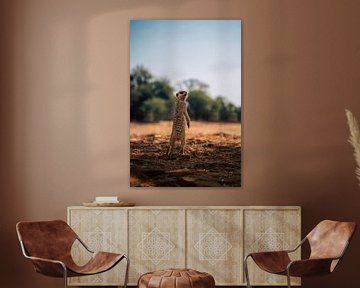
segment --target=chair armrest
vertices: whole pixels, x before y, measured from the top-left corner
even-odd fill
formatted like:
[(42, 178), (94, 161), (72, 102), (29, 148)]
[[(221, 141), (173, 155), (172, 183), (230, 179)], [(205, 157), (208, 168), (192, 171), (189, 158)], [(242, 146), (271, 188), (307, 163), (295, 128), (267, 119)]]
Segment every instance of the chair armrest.
[(50, 259), (38, 257), (28, 256), (25, 257), (33, 261), (47, 262), (55, 264), (59, 264), (64, 267), (66, 267), (64, 263), (62, 261)]
[(301, 241), (295, 248), (287, 250), (284, 250), (289, 253), (295, 252), (298, 248), (299, 248), (307, 241), (307, 237), (304, 237)]
[(288, 255), (288, 251), (286, 250), (281, 250), (277, 251), (271, 251), (257, 252), (253, 252), (248, 254), (244, 257), (244, 261), (246, 261), (249, 257), (253, 258), (254, 261), (256, 261), (256, 259), (263, 258), (268, 258), (277, 257), (275, 258), (282, 257), (289, 257)]
[(269, 251), (253, 252), (248, 254), (248, 256), (250, 256), (258, 254), (258, 255), (261, 254), (271, 255), (272, 254), (288, 254), (288, 251), (286, 250), (279, 250), (275, 251)]
[(39, 257), (30, 256), (27, 252), (22, 241), (20, 241), (22, 252), (25, 258), (30, 259), (33, 265), (34, 265), (35, 271), (41, 274), (42, 274), (53, 277), (66, 277), (67, 273), (67, 269), (65, 264), (61, 261), (52, 259), (48, 259)]
[(53, 277), (63, 277), (67, 275), (67, 270), (66, 266), (62, 261), (30, 256), (26, 256), (26, 258), (30, 259), (34, 266), (36, 272), (40, 273), (41, 274)]
[(294, 252), (299, 248), (306, 242), (307, 238), (306, 237), (301, 240), (301, 241), (296, 247), (292, 249), (282, 250), (274, 251), (256, 252), (249, 253), (244, 259), (248, 258), (249, 257), (253, 255), (251, 254), (257, 254), (261, 253), (262, 254), (266, 254), (270, 255), (275, 253), (276, 254), (281, 254), (286, 253), (286, 254)]
[(291, 259), (290, 259), (287, 251), (269, 251), (265, 252), (261, 252), (251, 253), (246, 257), (244, 261), (246, 262), (248, 257), (251, 257), (254, 261), (261, 269), (270, 273), (276, 273), (276, 274), (285, 272), (286, 270), (287, 265), (291, 262)]
[(332, 272), (332, 264), (334, 260), (337, 264), (337, 262), (339, 258), (321, 258), (317, 259), (307, 259), (291, 261), (287, 266), (287, 270), (290, 276), (297, 276), (297, 277), (317, 275), (328, 274)]
[(87, 251), (91, 253), (96, 253), (90, 249), (79, 237), (80, 236), (76, 235), (76, 238)]

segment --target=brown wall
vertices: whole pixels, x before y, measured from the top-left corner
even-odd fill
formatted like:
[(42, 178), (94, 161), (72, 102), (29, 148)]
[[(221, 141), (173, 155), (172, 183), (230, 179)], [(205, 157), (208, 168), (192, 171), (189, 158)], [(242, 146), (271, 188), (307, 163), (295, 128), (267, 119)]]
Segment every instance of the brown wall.
[[(355, 165), (350, 146), (347, 142), (348, 132), (343, 108), (350, 108), (360, 119), (360, 1), (265, 1), (197, 0), (169, 1), (129, 0), (105, 1), (97, 0), (59, 1), (39, 0), (17, 1), (9, 0), (0, 2), (1, 39), (0, 86), (1, 91), (0, 118), (1, 137), (0, 176), (2, 213), (0, 225), (1, 287), (62, 287), (62, 281), (42, 277), (32, 272), (31, 266), (21, 256), (15, 233), (15, 223), (20, 220), (65, 218), (67, 206), (90, 200), (96, 195), (117, 194), (123, 199), (136, 201), (140, 205), (301, 205), (303, 209), (303, 234), (323, 218), (360, 221), (360, 191), (353, 173)], [(243, 187), (239, 189), (165, 189), (129, 189), (129, 22), (130, 18), (140, 19), (243, 19)], [(360, 237), (356, 235), (348, 253), (334, 275), (328, 277), (303, 280), (303, 287), (345, 287), (358, 287), (357, 279)]]

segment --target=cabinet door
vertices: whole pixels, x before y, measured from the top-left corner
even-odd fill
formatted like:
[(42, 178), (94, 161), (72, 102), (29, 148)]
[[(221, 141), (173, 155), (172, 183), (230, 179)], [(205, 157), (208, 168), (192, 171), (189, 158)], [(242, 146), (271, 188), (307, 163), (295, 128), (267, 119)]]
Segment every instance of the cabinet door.
[[(120, 253), (127, 253), (127, 217), (125, 209), (70, 209), (68, 217), (69, 224), (89, 248), (94, 251), (102, 251)], [(121, 261), (117, 266), (106, 272), (91, 276), (69, 278), (69, 285), (94, 285), (98, 286), (109, 285), (122, 285), (124, 280), (126, 261)], [(72, 248), (72, 255), (76, 263), (83, 264), (89, 260), (90, 255), (77, 240)]]
[(192, 268), (196, 270), (208, 272), (214, 276), (217, 285), (238, 285), (242, 283), (242, 262), (243, 257), (242, 248), (242, 210), (223, 210), (217, 209), (215, 210), (187, 210), (187, 267)]
[[(244, 238), (244, 242), (245, 255), (254, 252), (271, 251), (291, 249), (296, 247), (301, 242), (300, 219), (300, 209), (288, 209), (284, 210), (278, 209), (274, 210), (270, 209), (252, 210), (244, 210), (244, 229), (245, 233)], [(252, 259), (248, 259), (250, 283), (253, 285), (287, 285), (286, 277), (272, 274), (263, 271), (254, 263)], [(294, 259), (300, 259), (301, 255), (300, 248), (296, 253), (292, 253), (291, 257)], [(292, 284), (297, 285), (301, 284), (299, 278), (292, 278)]]
[(157, 210), (139, 209), (129, 210), (129, 255), (131, 260), (130, 279), (129, 277), (130, 284), (136, 284), (140, 275), (146, 272), (169, 268), (185, 268), (185, 210), (169, 210), (161, 209)]

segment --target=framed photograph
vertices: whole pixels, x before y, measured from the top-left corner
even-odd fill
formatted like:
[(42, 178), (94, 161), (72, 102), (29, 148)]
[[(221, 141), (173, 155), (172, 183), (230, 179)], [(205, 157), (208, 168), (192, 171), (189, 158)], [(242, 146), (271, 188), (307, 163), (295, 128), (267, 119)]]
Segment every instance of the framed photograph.
[(241, 90), (241, 20), (130, 20), (130, 187), (241, 187)]

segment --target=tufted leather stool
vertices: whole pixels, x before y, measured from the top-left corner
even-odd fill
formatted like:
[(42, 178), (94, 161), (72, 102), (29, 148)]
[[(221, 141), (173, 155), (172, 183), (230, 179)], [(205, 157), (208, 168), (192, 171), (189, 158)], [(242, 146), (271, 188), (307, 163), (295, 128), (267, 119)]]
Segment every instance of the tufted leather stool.
[(215, 281), (212, 275), (204, 272), (199, 272), (195, 270), (189, 269), (165, 269), (167, 270), (162, 270), (151, 272), (146, 273), (141, 276), (138, 281), (138, 288), (201, 288), (215, 288)]

